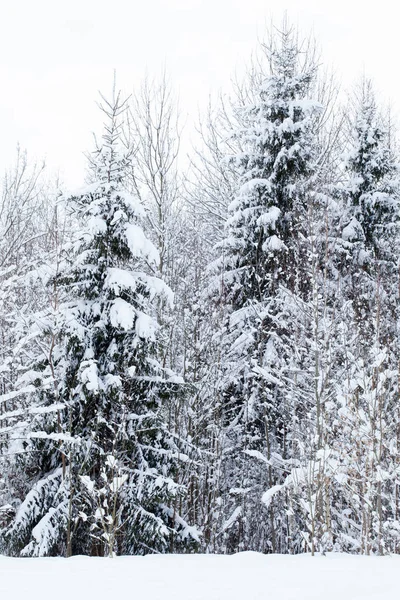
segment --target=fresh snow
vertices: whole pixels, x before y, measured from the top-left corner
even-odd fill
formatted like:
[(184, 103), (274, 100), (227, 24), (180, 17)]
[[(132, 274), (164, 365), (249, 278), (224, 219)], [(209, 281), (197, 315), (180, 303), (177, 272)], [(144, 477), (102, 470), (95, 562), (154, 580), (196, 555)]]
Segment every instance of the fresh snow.
[(125, 227), (125, 235), (128, 245), (133, 257), (143, 258), (147, 259), (151, 263), (156, 265), (159, 261), (159, 253), (152, 243), (145, 235), (141, 227), (133, 223), (128, 223)]
[(150, 555), (143, 557), (93, 558), (85, 557), (32, 559), (0, 557), (0, 597), (9, 600), (54, 600), (86, 600), (135, 599), (158, 600), (385, 600), (399, 598), (399, 584), (400, 556), (371, 557), (337, 554), (312, 557), (308, 555), (269, 555), (247, 552), (231, 556), (219, 555)]
[(116, 328), (121, 328), (126, 331), (130, 330), (133, 326), (136, 316), (136, 311), (132, 305), (121, 298), (116, 298), (113, 302), (110, 311), (110, 321), (112, 326)]

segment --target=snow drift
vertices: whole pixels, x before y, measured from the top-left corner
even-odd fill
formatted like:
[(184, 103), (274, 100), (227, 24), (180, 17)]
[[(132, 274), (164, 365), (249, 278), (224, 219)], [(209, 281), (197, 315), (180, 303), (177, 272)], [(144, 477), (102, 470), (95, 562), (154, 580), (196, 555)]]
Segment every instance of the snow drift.
[(120, 557), (112, 559), (81, 557), (63, 558), (25, 559), (0, 557), (0, 598), (8, 600), (49, 600), (114, 599), (139, 600), (143, 598), (152, 600), (322, 600), (379, 600), (399, 597), (399, 578), (400, 560), (399, 556), (385, 557), (371, 557), (337, 554), (332, 554), (325, 557), (305, 555), (292, 556), (268, 555), (247, 552), (231, 556), (217, 555), (154, 555), (143, 557)]

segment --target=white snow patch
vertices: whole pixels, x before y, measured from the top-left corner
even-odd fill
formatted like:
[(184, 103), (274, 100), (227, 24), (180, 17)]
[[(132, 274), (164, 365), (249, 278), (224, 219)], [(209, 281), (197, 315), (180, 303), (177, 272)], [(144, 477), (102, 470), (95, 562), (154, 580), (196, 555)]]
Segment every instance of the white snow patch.
[(123, 289), (127, 289), (135, 292), (137, 285), (137, 279), (132, 272), (130, 272), (124, 269), (114, 268), (109, 268), (108, 271), (105, 283), (105, 287), (113, 290), (116, 295), (119, 295)]
[(136, 331), (139, 337), (145, 339), (154, 339), (154, 336), (157, 329), (157, 324), (155, 320), (150, 316), (144, 313), (138, 313), (138, 315), (135, 327), (136, 327)]
[(0, 557), (0, 590), (2, 598), (16, 600), (53, 600), (55, 596), (60, 600), (91, 598), (98, 600), (108, 600), (114, 598), (157, 600), (319, 600), (369, 600), (396, 599), (399, 594), (398, 574), (400, 567), (400, 556), (383, 557), (329, 554), (325, 557), (305, 555), (266, 555), (250, 552), (231, 555), (150, 555), (142, 557), (92, 558), (79, 556), (68, 559), (60, 558), (10, 558)]
[(279, 492), (282, 488), (282, 486), (280, 485), (276, 485), (274, 486), (273, 486), (265, 492), (262, 496), (262, 500), (263, 504), (267, 507), (269, 506), (275, 494)]
[(272, 235), (264, 242), (263, 246), (263, 250), (266, 251), (279, 251), (285, 248), (286, 247), (283, 241), (276, 235)]
[(133, 306), (121, 298), (116, 298), (113, 302), (110, 311), (110, 321), (112, 326), (117, 328), (121, 328), (126, 331), (132, 329), (134, 321), (136, 317), (136, 312)]
[(140, 258), (144, 258), (151, 263), (156, 264), (159, 262), (159, 254), (157, 250), (150, 240), (145, 235), (141, 227), (132, 223), (128, 223), (125, 228), (125, 234), (128, 246), (134, 257)]
[(275, 229), (276, 223), (280, 216), (281, 212), (279, 208), (275, 206), (271, 206), (268, 211), (264, 213), (259, 217), (258, 222), (261, 225), (268, 226), (272, 228), (273, 229)]
[(348, 225), (344, 227), (342, 233), (342, 237), (344, 241), (352, 242), (358, 240), (363, 239), (364, 235), (362, 227), (360, 223), (354, 218), (352, 218)]
[(82, 382), (85, 386), (87, 390), (95, 392), (99, 391), (100, 384), (98, 376), (98, 371), (96, 362), (93, 360), (87, 360), (82, 363), (83, 367), (80, 377)]

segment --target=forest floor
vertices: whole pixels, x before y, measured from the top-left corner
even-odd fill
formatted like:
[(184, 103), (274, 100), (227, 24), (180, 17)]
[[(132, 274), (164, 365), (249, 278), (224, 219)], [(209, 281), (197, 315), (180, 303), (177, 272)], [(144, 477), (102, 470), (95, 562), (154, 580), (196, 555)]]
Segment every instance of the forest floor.
[(363, 557), (339, 554), (331, 554), (325, 557), (269, 555), (247, 552), (231, 556), (201, 555), (154, 555), (143, 557), (120, 557), (113, 559), (91, 558), (87, 557), (30, 559), (15, 559), (0, 557), (0, 599), (11, 600), (112, 600), (321, 600), (387, 600), (400, 598), (400, 557)]

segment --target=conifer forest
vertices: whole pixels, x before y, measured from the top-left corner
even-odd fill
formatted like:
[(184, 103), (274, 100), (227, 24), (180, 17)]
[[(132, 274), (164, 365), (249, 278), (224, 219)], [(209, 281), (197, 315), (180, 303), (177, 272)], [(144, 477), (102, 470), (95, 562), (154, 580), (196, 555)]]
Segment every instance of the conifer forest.
[(355, 73), (353, 89), (343, 91), (325, 65), (318, 44), (285, 21), (269, 29), (244, 73), (233, 80), (231, 89), (211, 99), (189, 136), (170, 77), (148, 78), (130, 95), (118, 90), (118, 74), (97, 100), (103, 123), (87, 153), (86, 175), (73, 191), (20, 148), (0, 185), (0, 553), (12, 557), (49, 557), (258, 552), (266, 554), (341, 553), (381, 555), (400, 552), (400, 176), (396, 121), (370, 80)]

